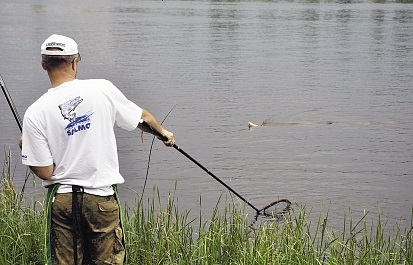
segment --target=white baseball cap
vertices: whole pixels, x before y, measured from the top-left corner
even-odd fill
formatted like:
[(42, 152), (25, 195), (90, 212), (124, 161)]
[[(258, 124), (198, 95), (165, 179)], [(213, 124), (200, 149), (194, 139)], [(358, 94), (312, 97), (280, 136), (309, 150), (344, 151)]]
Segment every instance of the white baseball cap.
[(54, 34), (47, 38), (41, 46), (41, 54), (48, 55), (74, 55), (79, 53), (77, 43), (72, 39), (68, 37), (60, 35)]

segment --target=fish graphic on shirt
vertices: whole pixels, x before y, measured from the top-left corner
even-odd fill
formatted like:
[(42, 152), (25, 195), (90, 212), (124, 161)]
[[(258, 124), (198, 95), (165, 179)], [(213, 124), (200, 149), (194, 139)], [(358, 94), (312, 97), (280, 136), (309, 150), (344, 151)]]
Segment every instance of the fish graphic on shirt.
[(72, 99), (58, 106), (64, 119), (66, 119), (70, 121), (71, 123), (76, 121), (76, 113), (75, 111), (76, 107), (84, 100), (79, 96), (77, 97)]

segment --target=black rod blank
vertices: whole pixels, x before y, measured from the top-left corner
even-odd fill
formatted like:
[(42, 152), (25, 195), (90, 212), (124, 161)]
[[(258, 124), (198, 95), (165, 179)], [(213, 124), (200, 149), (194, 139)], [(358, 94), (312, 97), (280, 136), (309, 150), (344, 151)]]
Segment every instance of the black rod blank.
[(17, 110), (11, 97), (4, 82), (0, 74), (0, 85), (7, 101), (10, 108), (18, 125), (21, 132), (22, 132), (22, 122)]

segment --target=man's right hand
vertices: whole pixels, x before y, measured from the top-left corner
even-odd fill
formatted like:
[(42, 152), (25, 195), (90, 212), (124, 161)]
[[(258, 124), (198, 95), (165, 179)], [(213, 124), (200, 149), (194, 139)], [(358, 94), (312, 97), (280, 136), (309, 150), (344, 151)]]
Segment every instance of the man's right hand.
[(163, 129), (162, 133), (163, 137), (158, 137), (158, 139), (162, 140), (165, 145), (168, 146), (173, 146), (175, 143), (175, 141), (173, 133), (168, 131), (164, 129)]

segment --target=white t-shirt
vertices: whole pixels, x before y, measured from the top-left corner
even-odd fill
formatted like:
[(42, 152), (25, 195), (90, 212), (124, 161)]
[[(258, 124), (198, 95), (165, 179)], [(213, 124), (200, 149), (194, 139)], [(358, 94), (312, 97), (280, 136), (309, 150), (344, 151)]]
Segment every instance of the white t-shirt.
[(124, 180), (119, 171), (116, 141), (114, 131), (114, 123), (127, 130), (133, 130), (138, 126), (142, 115), (142, 109), (125, 97), (111, 82), (102, 79), (82, 80), (76, 79), (49, 90), (28, 108), (24, 116), (23, 125), (23, 132), (22, 163), (31, 166), (47, 166), (55, 163), (55, 168), (51, 180), (43, 180), (43, 187), (56, 183), (61, 183), (58, 193), (71, 192), (71, 185), (78, 185), (84, 187), (85, 192), (103, 196), (113, 194), (112, 184), (123, 184)]

